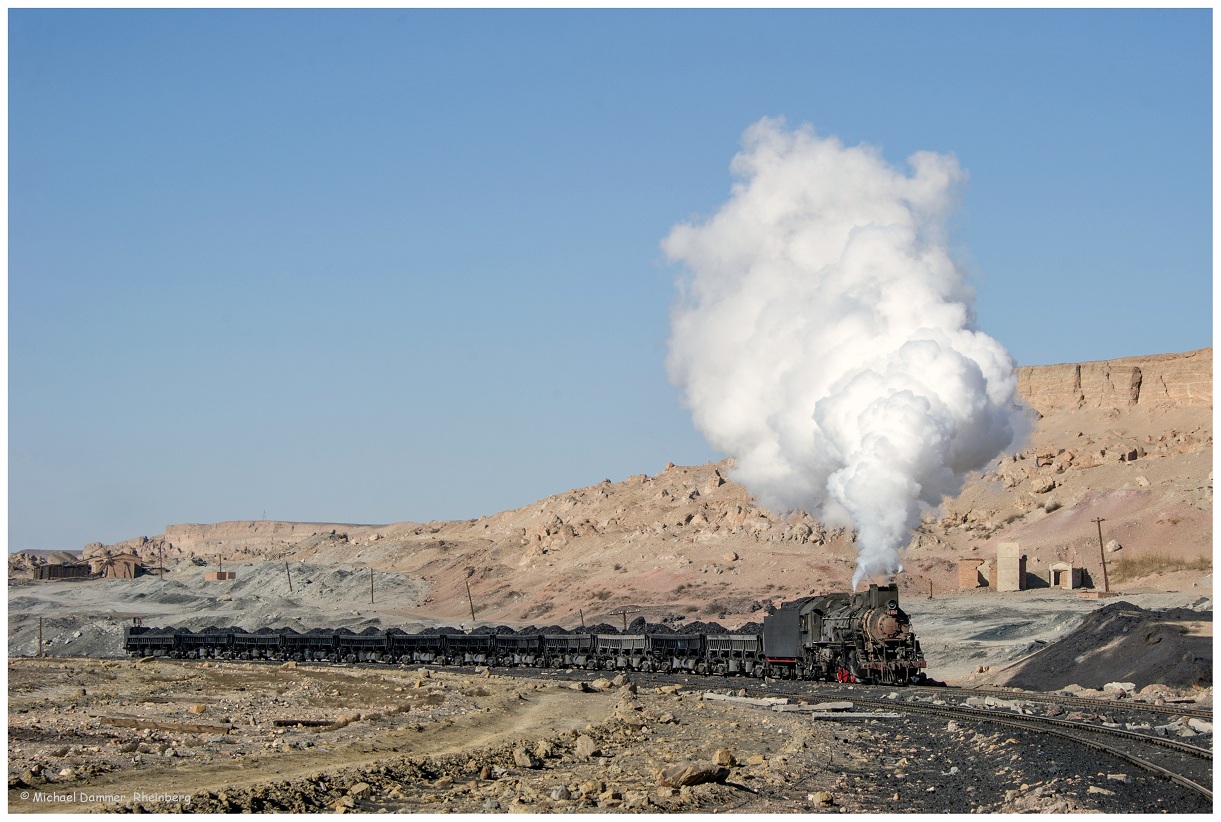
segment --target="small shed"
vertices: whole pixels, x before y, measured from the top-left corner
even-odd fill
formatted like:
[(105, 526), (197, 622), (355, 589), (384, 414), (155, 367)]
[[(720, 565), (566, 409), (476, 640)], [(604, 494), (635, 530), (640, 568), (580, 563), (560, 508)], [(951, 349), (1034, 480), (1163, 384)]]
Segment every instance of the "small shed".
[(1082, 569), (1073, 567), (1070, 563), (1062, 562), (1051, 563), (1049, 583), (1051, 587), (1069, 590), (1081, 587), (1082, 579)]

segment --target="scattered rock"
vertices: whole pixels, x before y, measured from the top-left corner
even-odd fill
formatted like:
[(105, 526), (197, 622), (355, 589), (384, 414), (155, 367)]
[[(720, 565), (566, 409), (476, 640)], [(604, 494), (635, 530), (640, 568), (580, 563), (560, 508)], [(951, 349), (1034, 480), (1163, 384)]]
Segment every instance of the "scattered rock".
[(712, 782), (724, 782), (728, 777), (730, 772), (728, 768), (715, 765), (692, 763), (684, 763), (663, 768), (658, 774), (657, 781), (658, 786), (681, 788)]
[(575, 746), (575, 753), (579, 758), (587, 760), (600, 754), (600, 749), (593, 739), (587, 735), (582, 735), (577, 738)]
[(591, 780), (585, 782), (578, 786), (579, 795), (583, 797), (593, 797), (597, 796), (603, 792), (605, 788), (605, 784), (599, 780)]

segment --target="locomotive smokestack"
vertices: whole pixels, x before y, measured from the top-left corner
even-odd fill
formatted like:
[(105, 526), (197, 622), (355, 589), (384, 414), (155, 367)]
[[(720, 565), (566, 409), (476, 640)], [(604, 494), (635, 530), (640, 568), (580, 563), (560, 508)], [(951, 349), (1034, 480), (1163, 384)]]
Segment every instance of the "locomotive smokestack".
[(923, 514), (960, 490), (966, 473), (984, 466), (1023, 434), (1028, 423), (1015, 402), (1016, 378), (1013, 362), (1000, 344), (975, 328), (972, 291), (948, 249), (945, 226), (965, 176), (954, 157), (922, 151), (909, 158), (910, 174), (890, 167), (876, 148), (847, 146), (806, 126), (789, 131), (781, 120), (763, 119), (749, 128), (731, 168), (738, 179), (727, 202), (705, 222), (676, 225), (661, 244), (668, 257), (687, 268), (674, 309), (667, 366), (672, 381), (682, 389), (696, 425), (712, 446), (736, 459), (735, 479), (745, 484), (763, 506), (776, 510), (806, 509), (828, 524), (858, 530), (856, 584), (867, 576), (888, 577), (903, 570), (899, 554)]

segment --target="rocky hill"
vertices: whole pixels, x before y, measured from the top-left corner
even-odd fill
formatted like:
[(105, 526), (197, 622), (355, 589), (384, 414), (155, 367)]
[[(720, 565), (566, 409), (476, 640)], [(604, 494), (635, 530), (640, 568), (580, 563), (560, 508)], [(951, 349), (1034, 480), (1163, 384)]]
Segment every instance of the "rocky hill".
[[(818, 591), (844, 590), (855, 566), (852, 532), (827, 528), (804, 512), (765, 512), (732, 477), (732, 461), (698, 466), (667, 465), (662, 472), (566, 491), (521, 508), (466, 521), (367, 525), (326, 523), (241, 522), (169, 526), (164, 534), (111, 546), (88, 545), (87, 555), (122, 548), (146, 556), (214, 561), (293, 560), (311, 564), (353, 564), (408, 575), (421, 593), (398, 612), (403, 617), (459, 621), (470, 612), (466, 585), (482, 622), (574, 624), (611, 619), (610, 613), (624, 609), (654, 618), (664, 613), (741, 622), (755, 617), (766, 603)], [(1212, 429), (1211, 348), (1180, 354), (1020, 369), (1020, 390), (1038, 416), (1030, 442), (972, 477), (961, 494), (925, 520), (904, 553), (907, 568), (897, 581), (912, 594), (958, 590), (957, 561), (965, 557), (991, 558), (999, 541), (1019, 541), (1033, 571), (1062, 559), (1100, 575), (1096, 518), (1102, 517), (1113, 581), (1155, 588), (1211, 584)]]

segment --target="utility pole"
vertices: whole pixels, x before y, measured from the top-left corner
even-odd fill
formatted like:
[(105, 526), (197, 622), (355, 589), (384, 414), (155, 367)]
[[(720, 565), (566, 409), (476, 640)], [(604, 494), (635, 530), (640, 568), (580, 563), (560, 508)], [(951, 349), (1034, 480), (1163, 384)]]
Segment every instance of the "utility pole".
[(292, 594), (293, 590), (291, 579), (291, 572), (289, 567), (289, 563), (286, 559), (285, 562), (286, 572), (288, 583), (289, 590)]
[(163, 580), (164, 574), (164, 565), (162, 547), (161, 545), (158, 545), (159, 561), (159, 575)]
[(464, 580), (468, 597), (472, 622), (472, 629), (474, 628), (474, 624), (476, 621), (475, 610), (468, 580)]
[(40, 659), (44, 655), (43, 634), (43, 617), (40, 616), (38, 620), (38, 651), (37, 655)]
[(609, 612), (609, 615), (621, 615), (623, 620), (623, 631), (626, 632), (627, 628), (627, 623), (626, 616), (630, 613), (635, 613), (636, 609), (629, 610), (626, 606), (615, 611)]
[(371, 604), (374, 604), (374, 573), (372, 568), (370, 568), (370, 600)]
[(585, 627), (585, 623), (583, 615), (583, 609), (579, 609), (581, 625), (582, 630), (584, 630), (586, 626)]
[(1104, 587), (1104, 592), (1109, 593), (1109, 581), (1107, 571), (1105, 555), (1105, 550), (1101, 528), (1101, 523), (1105, 521), (1103, 518), (1099, 517), (1091, 521), (1097, 524), (1103, 577)]

